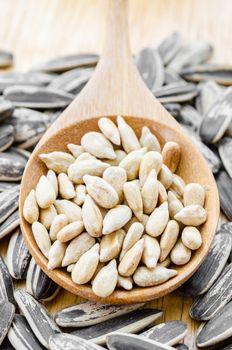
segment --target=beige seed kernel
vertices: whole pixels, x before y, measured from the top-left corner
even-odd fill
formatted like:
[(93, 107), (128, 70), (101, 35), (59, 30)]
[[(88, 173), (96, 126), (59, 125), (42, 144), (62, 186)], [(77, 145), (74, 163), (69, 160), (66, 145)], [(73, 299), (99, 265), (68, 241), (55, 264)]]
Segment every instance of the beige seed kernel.
[(174, 220), (170, 220), (167, 225), (161, 237), (160, 242), (160, 262), (163, 262), (168, 256), (170, 252), (176, 243), (178, 238), (179, 232), (179, 227), (178, 223)]
[(164, 189), (168, 189), (171, 185), (173, 180), (173, 175), (169, 168), (164, 164), (162, 164), (159, 174), (159, 180), (163, 185), (166, 188)]
[(56, 198), (55, 192), (52, 185), (51, 184), (48, 180), (46, 176), (42, 175), (40, 178), (38, 183), (37, 184), (35, 192), (36, 196), (36, 200), (40, 208), (47, 208), (49, 207), (55, 202)]
[(195, 250), (199, 248), (202, 244), (202, 238), (200, 232), (197, 228), (189, 226), (187, 227), (185, 227), (182, 232), (181, 237), (183, 244), (188, 248), (192, 250)]
[(125, 254), (142, 236), (144, 231), (144, 227), (142, 223), (136, 222), (134, 222), (130, 227), (127, 233), (123, 242), (122, 248), (119, 261), (120, 260), (121, 261)]
[(166, 143), (165, 144), (162, 150), (163, 162), (171, 171), (173, 173), (175, 173), (180, 161), (181, 154), (180, 145), (175, 142), (170, 141)]
[(142, 186), (143, 186), (148, 176), (153, 168), (156, 172), (156, 174), (158, 174), (161, 168), (162, 164), (162, 156), (160, 153), (153, 151), (148, 151), (144, 156), (141, 162), (139, 172), (139, 178), (141, 185)]
[(155, 238), (145, 234), (143, 237), (144, 237), (144, 249), (142, 257), (142, 262), (149, 268), (153, 268), (156, 266), (160, 256), (160, 248), (158, 240)]
[(125, 235), (125, 231), (121, 229), (116, 231), (102, 237), (100, 244), (100, 261), (104, 263), (109, 261), (115, 258), (117, 258), (121, 250), (121, 249)]
[(57, 239), (63, 243), (71, 240), (81, 234), (84, 228), (84, 226), (83, 221), (75, 221), (62, 228), (57, 234)]
[(57, 234), (61, 229), (67, 225), (68, 225), (68, 219), (66, 215), (64, 214), (60, 214), (56, 216), (52, 222), (51, 225), (49, 233), (51, 241), (55, 241), (57, 238)]
[(161, 152), (161, 147), (158, 140), (154, 134), (152, 133), (148, 127), (144, 126), (142, 129), (141, 138), (140, 137), (140, 142), (143, 147), (147, 147), (148, 151), (154, 151)]
[(67, 218), (70, 223), (76, 221), (82, 220), (82, 212), (80, 207), (74, 203), (69, 200), (64, 200), (56, 200), (54, 204), (58, 214), (65, 214)]
[(190, 205), (185, 207), (174, 216), (174, 219), (188, 226), (198, 226), (202, 224), (206, 221), (207, 217), (207, 214), (205, 209), (198, 205)]
[(75, 190), (75, 197), (73, 198), (73, 202), (77, 204), (78, 206), (82, 206), (85, 200), (86, 195), (87, 194), (86, 187), (86, 186), (81, 184), (80, 185), (76, 185)]
[(119, 275), (118, 277), (117, 286), (122, 288), (126, 290), (131, 290), (133, 287), (133, 279), (130, 277), (124, 277)]
[(77, 161), (71, 165), (68, 169), (68, 175), (71, 181), (75, 184), (83, 184), (83, 176), (89, 174), (87, 175), (101, 176), (106, 168), (109, 167), (109, 164), (103, 162), (97, 159), (92, 158), (94, 159), (89, 159), (78, 161)]
[(100, 118), (98, 122), (98, 126), (101, 131), (107, 139), (109, 139), (112, 143), (116, 145), (120, 145), (121, 141), (120, 139), (120, 135), (118, 129), (114, 123), (108, 118), (102, 117), (104, 118)]
[(74, 198), (76, 194), (75, 189), (73, 184), (66, 174), (65, 173), (61, 173), (58, 175), (58, 179), (59, 193), (61, 197), (61, 198), (66, 199), (70, 199)]
[(172, 269), (168, 269), (162, 266), (156, 266), (156, 267), (152, 269), (148, 269), (147, 267), (141, 266), (136, 270), (136, 271), (133, 277), (134, 282), (139, 286), (142, 287), (149, 287), (153, 286), (158, 285), (165, 282), (171, 278), (177, 275), (177, 271)]
[(151, 214), (155, 208), (157, 204), (158, 198), (159, 188), (158, 184), (156, 171), (153, 169), (148, 176), (142, 188), (141, 192), (143, 203), (143, 209), (144, 213), (149, 214)]
[(70, 274), (73, 270), (75, 266), (75, 264), (70, 264), (67, 268), (67, 272), (70, 272)]
[(114, 208), (109, 210), (106, 214), (103, 221), (103, 228), (102, 232), (104, 236), (111, 233), (122, 228), (131, 218), (132, 216), (132, 212), (130, 208), (128, 206), (124, 205), (119, 205)]
[(79, 161), (89, 160), (93, 159), (91, 160), (96, 160), (96, 157), (87, 152), (84, 152), (80, 154), (76, 159), (74, 163), (79, 163)]
[(144, 214), (143, 217), (142, 223), (145, 228), (146, 226), (147, 222), (149, 218), (149, 215)]
[(109, 209), (114, 207), (118, 204), (119, 198), (117, 193), (115, 189), (103, 179), (97, 176), (85, 175), (83, 178), (88, 194), (94, 199), (97, 204), (104, 208), (105, 208)]
[(147, 152), (147, 148), (141, 148), (128, 154), (119, 164), (119, 166), (125, 169), (127, 173), (127, 179), (128, 181), (136, 179), (138, 177), (140, 165), (143, 157), (146, 153)]
[(205, 198), (205, 191), (203, 187), (200, 184), (196, 183), (190, 183), (185, 186), (183, 198), (184, 204), (184, 206), (193, 205), (198, 205), (203, 207), (204, 206)]
[(118, 279), (118, 274), (116, 260), (112, 260), (105, 266), (100, 270), (94, 279), (92, 285), (93, 292), (100, 297), (106, 297), (112, 294), (116, 287)]
[(43, 254), (44, 256), (48, 258), (49, 252), (51, 245), (51, 243), (49, 235), (47, 229), (39, 222), (37, 221), (32, 224), (32, 231), (36, 242), (40, 250)]
[(161, 182), (159, 180), (158, 183), (158, 198), (159, 204), (161, 204), (167, 201), (167, 192), (165, 188)]
[(171, 260), (169, 256), (167, 258), (161, 262), (158, 263), (157, 266), (169, 267), (171, 264)]
[(56, 173), (66, 173), (69, 167), (75, 160), (75, 158), (71, 155), (69, 153), (63, 152), (50, 152), (52, 153), (44, 154), (40, 154), (39, 157), (45, 164), (47, 167), (47, 168), (52, 170)]
[(84, 153), (84, 148), (80, 145), (72, 144), (68, 144), (67, 146), (68, 150), (72, 153), (72, 155), (76, 158), (83, 153)]
[(124, 184), (127, 180), (127, 175), (126, 170), (121, 167), (117, 166), (113, 166), (108, 168), (104, 171), (102, 178), (108, 183), (115, 189), (119, 197), (119, 201), (121, 202), (123, 198), (123, 186)]
[(92, 285), (95, 278), (98, 273), (105, 265), (106, 264), (102, 263), (99, 261), (98, 265), (91, 280), (91, 283)]
[(169, 216), (168, 206), (167, 202), (165, 202), (162, 204), (153, 211), (148, 220), (146, 226), (146, 232), (150, 235), (154, 237), (156, 237), (162, 234), (168, 222)]
[(183, 209), (183, 204), (181, 202), (175, 195), (172, 191), (169, 191), (168, 194), (168, 204), (170, 217), (173, 219), (176, 214)]
[(130, 220), (123, 226), (123, 228), (127, 233), (128, 231), (132, 225), (132, 224), (136, 222), (137, 223), (139, 223), (138, 219), (134, 216), (132, 216)]
[(121, 161), (127, 156), (127, 153), (122, 150), (115, 150), (115, 152), (116, 158), (112, 160), (103, 160), (111, 166), (118, 166)]
[(171, 252), (170, 257), (172, 262), (177, 265), (183, 265), (188, 263), (191, 257), (191, 250), (186, 247), (182, 242), (180, 239), (179, 239), (174, 247)]
[(140, 148), (141, 148), (140, 144), (136, 135), (134, 131), (126, 122), (121, 116), (118, 116), (117, 119), (118, 128), (121, 138), (122, 145), (124, 149), (127, 153), (134, 151)]
[(99, 237), (102, 235), (102, 231), (103, 217), (101, 212), (99, 208), (92, 198), (88, 195), (86, 195), (84, 203), (82, 209), (82, 216), (84, 224), (84, 226), (86, 230), (91, 236), (95, 237)]
[(57, 212), (53, 204), (49, 208), (41, 209), (40, 210), (39, 221), (47, 228), (45, 229), (50, 229), (52, 223), (56, 216), (57, 216)]
[(175, 174), (173, 174), (173, 180), (171, 185), (170, 188), (172, 190), (181, 198), (183, 197), (185, 187), (185, 183), (183, 179), (179, 176)]
[(82, 136), (81, 140), (81, 144), (85, 150), (85, 151), (98, 158), (115, 159), (116, 157), (112, 144), (107, 139), (104, 135), (98, 132), (96, 132), (92, 131), (87, 133)]
[(124, 195), (129, 207), (130, 207), (134, 214), (138, 219), (140, 221), (142, 221), (143, 217), (143, 203), (141, 194), (139, 186), (133, 181), (129, 182), (127, 182), (123, 185), (123, 189)]
[(99, 243), (97, 243), (89, 250), (82, 255), (75, 265), (74, 269), (72, 270), (71, 277), (74, 283), (80, 284), (84, 284), (90, 281), (93, 276), (98, 265), (99, 259)]
[(127, 277), (131, 276), (134, 273), (138, 266), (142, 256), (144, 248), (144, 238), (142, 238), (131, 247), (125, 254), (119, 264), (118, 269), (120, 275)]
[(69, 243), (65, 252), (65, 255), (62, 262), (62, 266), (64, 267), (77, 262), (79, 258), (95, 244), (95, 238), (91, 237), (86, 231), (75, 238)]
[(27, 197), (26, 198), (23, 207), (23, 215), (27, 222), (31, 224), (39, 219), (39, 208), (37, 203), (36, 198), (35, 190), (31, 190)]
[(51, 270), (61, 267), (62, 262), (65, 252), (67, 246), (66, 243), (63, 243), (58, 240), (56, 240), (52, 245), (49, 251), (48, 260), (48, 269)]
[(58, 182), (56, 174), (53, 170), (49, 170), (47, 173), (47, 178), (48, 180), (52, 185), (55, 192), (56, 198), (58, 195)]

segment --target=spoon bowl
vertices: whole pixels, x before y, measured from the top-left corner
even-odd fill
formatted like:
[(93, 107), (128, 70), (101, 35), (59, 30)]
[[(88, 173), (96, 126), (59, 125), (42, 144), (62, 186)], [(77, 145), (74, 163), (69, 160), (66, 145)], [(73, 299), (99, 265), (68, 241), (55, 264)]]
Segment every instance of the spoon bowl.
[[(27, 164), (22, 181), (19, 205), (20, 211), (21, 227), (25, 241), (33, 257), (45, 273), (58, 284), (69, 291), (88, 299), (109, 303), (133, 303), (151, 300), (169, 293), (185, 282), (196, 270), (204, 259), (210, 247), (217, 225), (219, 214), (219, 202), (217, 188), (211, 171), (199, 151), (172, 116), (164, 109), (147, 88), (141, 79), (133, 63), (128, 44), (126, 14), (126, 0), (109, 0), (108, 27), (104, 51), (100, 61), (92, 78), (79, 95), (62, 114), (46, 133), (33, 152)], [(48, 170), (39, 158), (39, 154), (55, 151), (67, 151), (66, 145), (70, 143), (79, 144), (82, 136), (89, 131), (99, 130), (97, 122), (100, 117), (110, 117), (114, 122), (117, 115), (122, 115), (140, 137), (142, 127), (147, 125), (158, 138), (162, 147), (166, 141), (176, 141), (181, 147), (181, 159), (177, 173), (187, 182), (197, 182), (203, 185), (207, 185), (207, 191), (205, 208), (208, 214), (207, 222), (201, 228), (203, 243), (199, 249), (193, 253), (192, 257), (188, 264), (177, 268), (178, 272), (177, 276), (160, 285), (147, 288), (136, 287), (129, 291), (117, 289), (109, 297), (101, 298), (94, 294), (90, 285), (78, 285), (73, 283), (69, 273), (61, 269), (47, 270), (47, 260), (40, 251), (34, 239), (30, 226), (23, 217), (22, 210), (25, 199), (31, 189), (35, 188), (40, 176)]]

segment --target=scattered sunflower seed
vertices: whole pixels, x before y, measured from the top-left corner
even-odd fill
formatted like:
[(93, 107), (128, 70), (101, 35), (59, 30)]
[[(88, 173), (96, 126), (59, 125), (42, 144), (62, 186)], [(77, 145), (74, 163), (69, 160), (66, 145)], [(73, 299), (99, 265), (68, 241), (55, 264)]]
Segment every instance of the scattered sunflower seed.
[(162, 312), (156, 309), (140, 309), (142, 310), (137, 310), (114, 318), (86, 328), (81, 328), (70, 333), (76, 335), (79, 337), (88, 340), (97, 344), (105, 344), (107, 334), (118, 331), (123, 332), (135, 333), (140, 331), (148, 326), (161, 316)]
[(13, 321), (7, 335), (9, 340), (12, 345), (17, 350), (41, 350), (45, 348), (39, 343), (39, 342), (35, 336), (29, 324), (26, 319), (24, 315), (15, 314)]
[(19, 215), (19, 211), (17, 210), (11, 214), (0, 226), (0, 239), (11, 233), (11, 232), (19, 226), (20, 222)]
[(165, 107), (163, 108), (167, 109), (167, 110), (172, 116), (177, 117), (179, 114), (181, 110), (181, 105), (178, 103), (166, 103), (162, 105)]
[(49, 338), (53, 335), (60, 332), (60, 330), (54, 321), (52, 317), (44, 306), (40, 304), (29, 294), (25, 290), (21, 289), (17, 289), (14, 294), (18, 305), (20, 310), (26, 318), (31, 328), (35, 335), (42, 345), (49, 349)]
[(12, 115), (14, 108), (13, 104), (9, 101), (3, 99), (1, 100), (0, 101), (0, 122), (1, 122), (6, 119), (10, 117)]
[(205, 65), (198, 65), (185, 68), (181, 70), (181, 75), (184, 79), (192, 81), (197, 82), (205, 80), (213, 80), (218, 83), (224, 85), (232, 85), (232, 68), (230, 67), (226, 67), (214, 65), (207, 64)]
[(14, 293), (14, 287), (12, 279), (7, 267), (2, 257), (0, 255), (0, 295), (1, 299), (6, 300), (4, 301), (8, 300), (13, 304), (15, 304)]
[(225, 168), (230, 177), (232, 178), (232, 139), (229, 137), (225, 137), (220, 140), (220, 141), (218, 149), (220, 157)]
[(41, 301), (49, 301), (55, 298), (58, 293), (60, 289), (60, 287), (47, 276), (40, 268), (33, 258), (32, 258), (29, 265), (27, 272), (26, 281), (26, 288), (27, 292), (33, 296), (35, 298)]
[(220, 204), (221, 208), (229, 220), (232, 221), (232, 197), (231, 199), (232, 191), (232, 180), (229, 176), (225, 171), (220, 171), (217, 176), (216, 179), (220, 200)]
[(19, 184), (16, 188), (16, 186), (4, 191), (0, 193), (0, 223), (1, 223), (5, 220), (18, 208), (19, 190)]
[(128, 313), (132, 311), (142, 307), (144, 304), (122, 305), (117, 305), (103, 304), (91, 301), (88, 301), (83, 303), (75, 305), (62, 309), (56, 313), (55, 318), (56, 323), (60, 326), (65, 327), (82, 327), (91, 326), (111, 319)]
[(152, 90), (152, 92), (157, 99), (162, 103), (166, 103), (164, 104), (170, 103), (183, 102), (188, 101), (192, 99), (197, 96), (198, 92), (198, 91), (195, 85), (190, 83), (176, 82), (178, 83), (173, 83), (169, 84), (157, 89)]
[(9, 243), (7, 251), (7, 264), (9, 271), (11, 275), (14, 279), (24, 279), (26, 276), (27, 270), (31, 256), (27, 248), (25, 243), (21, 232), (18, 228), (11, 237)]
[(186, 105), (182, 107), (180, 111), (180, 121), (187, 125), (188, 125), (192, 126), (194, 130), (198, 131), (199, 128), (202, 122), (202, 117), (196, 109), (190, 105)]
[(196, 107), (198, 111), (201, 115), (205, 115), (214, 104), (219, 97), (223, 90), (222, 89), (215, 81), (210, 80), (202, 82), (198, 85), (199, 93), (199, 94), (196, 99)]
[(100, 346), (85, 340), (74, 335), (71, 335), (66, 333), (62, 333), (60, 334), (56, 334), (50, 337), (49, 340), (49, 349), (54, 350), (65, 350), (63, 349), (72, 350), (101, 350), (106, 349)]
[(17, 181), (21, 180), (22, 175), (27, 162), (27, 159), (14, 149), (10, 148), (9, 150), (0, 153), (0, 181)]
[(172, 83), (185, 82), (184, 79), (182, 79), (178, 73), (170, 69), (166, 68), (165, 71), (165, 76), (164, 81), (165, 85), (171, 84)]
[(12, 66), (13, 62), (13, 54), (10, 52), (4, 50), (0, 50), (0, 68), (6, 68)]
[(181, 34), (178, 32), (173, 32), (168, 36), (160, 43), (158, 47), (158, 51), (165, 65), (169, 63), (177, 53), (181, 47)]
[(11, 188), (18, 185), (18, 183), (16, 182), (10, 182), (4, 181), (0, 181), (0, 192), (2, 192)]
[(0, 152), (4, 151), (9, 148), (12, 144), (14, 140), (14, 138), (13, 134), (14, 130), (12, 126), (10, 125), (4, 125), (0, 126)]
[(2, 349), (2, 347), (1, 345), (7, 333), (13, 319), (15, 313), (15, 309), (14, 305), (9, 302), (8, 302), (5, 300), (1, 300), (0, 303), (0, 311), (1, 315), (0, 322), (0, 345)]
[(188, 346), (184, 344), (180, 343), (181, 344), (177, 344), (173, 347), (176, 349), (181, 350), (189, 350)]

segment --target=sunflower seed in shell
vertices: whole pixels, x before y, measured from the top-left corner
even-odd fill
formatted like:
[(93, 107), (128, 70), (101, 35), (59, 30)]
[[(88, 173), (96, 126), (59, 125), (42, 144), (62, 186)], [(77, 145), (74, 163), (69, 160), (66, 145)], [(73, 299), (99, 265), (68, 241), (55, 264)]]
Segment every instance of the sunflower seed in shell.
[(117, 119), (117, 123), (119, 132), (121, 137), (121, 141), (123, 148), (124, 149), (126, 153), (131, 153), (129, 152), (135, 151), (141, 148), (140, 144), (136, 135), (134, 131), (130, 125), (125, 121), (125, 119), (120, 116), (118, 116)]
[(188, 101), (192, 99), (197, 96), (198, 92), (197, 88), (194, 84), (188, 83), (176, 82), (178, 83), (171, 83), (162, 87), (158, 89), (153, 90), (152, 92), (157, 99), (158, 99), (160, 103), (166, 103), (164, 104), (170, 103), (183, 102)]
[(217, 313), (231, 300), (232, 296), (232, 287), (231, 289), (232, 279), (231, 277), (232, 273), (232, 262), (226, 266), (220, 276), (207, 292), (207, 293), (202, 296), (199, 296), (192, 305), (190, 312), (191, 317), (198, 320), (208, 320), (212, 318)]
[(1, 320), (0, 321), (0, 345), (1, 345), (9, 329), (11, 324), (14, 317), (15, 311), (15, 306), (11, 303), (5, 300), (1, 300), (0, 303)]
[(44, 225), (37, 221), (35, 221), (32, 225), (32, 232), (35, 240), (40, 250), (44, 256), (48, 258), (49, 251), (51, 246), (51, 241), (47, 230)]
[(9, 118), (12, 114), (14, 110), (14, 108), (13, 104), (9, 101), (3, 99), (1, 100), (0, 101), (0, 122), (1, 122)]
[(26, 319), (23, 315), (15, 314), (15, 315), (7, 335), (10, 342), (14, 347), (14, 349), (19, 350), (41, 350), (45, 348), (39, 343), (39, 342), (33, 332), (29, 324)]
[(125, 231), (121, 229), (116, 231), (115, 231), (102, 237), (100, 244), (100, 261), (102, 262), (106, 262), (118, 257), (119, 253), (120, 253), (123, 242), (125, 235)]
[(109, 210), (106, 214), (103, 220), (103, 229), (102, 233), (105, 235), (120, 229), (130, 220), (132, 216), (132, 212), (130, 208), (128, 206), (124, 205), (119, 205), (114, 208)]
[(13, 283), (12, 278), (6, 265), (2, 257), (0, 255), (0, 295), (1, 299), (10, 301), (10, 303), (15, 304), (14, 293), (14, 287)]
[(139, 266), (135, 272), (133, 276), (133, 279), (136, 284), (141, 287), (148, 287), (158, 285), (167, 281), (171, 278), (177, 275), (177, 271), (172, 269), (168, 269), (162, 266), (158, 265), (154, 268), (150, 269), (144, 266)]
[(10, 182), (4, 181), (0, 181), (0, 192), (2, 192), (18, 185), (18, 183), (16, 182)]
[(113, 147), (109, 140), (102, 134), (98, 132), (93, 131), (87, 133), (82, 136), (81, 141), (81, 145), (83, 146), (84, 150), (94, 156), (100, 158), (113, 159), (117, 158), (114, 152)]
[(181, 75), (184, 79), (196, 82), (208, 80), (212, 80), (218, 83), (218, 84), (227, 85), (231, 85), (232, 83), (232, 71), (231, 67), (227, 66), (219, 66), (210, 64), (207, 64), (203, 65), (194, 65), (190, 67), (183, 68), (181, 71)]
[(0, 126), (0, 152), (4, 151), (9, 148), (12, 144), (14, 140), (14, 138), (13, 134), (14, 130), (12, 126), (10, 125), (4, 125)]
[(149, 218), (146, 225), (146, 232), (150, 235), (154, 237), (161, 235), (165, 228), (168, 222), (169, 216), (168, 206), (167, 202), (165, 202), (162, 204), (153, 211), (149, 217)]
[(65, 254), (62, 263), (62, 267), (64, 267), (77, 262), (79, 258), (95, 244), (95, 238), (90, 236), (87, 232), (84, 232), (70, 242), (65, 252)]
[(154, 309), (139, 309), (141, 310), (132, 311), (128, 313), (100, 323), (86, 328), (81, 328), (70, 333), (82, 338), (89, 340), (97, 344), (104, 344), (106, 340), (106, 336), (110, 333), (118, 331), (119, 332), (131, 333), (135, 333), (140, 331), (148, 326), (160, 317), (162, 313), (160, 310)]
[(101, 131), (107, 139), (109, 139), (112, 143), (116, 145), (120, 145), (121, 144), (120, 135), (118, 130), (115, 124), (108, 118), (100, 118), (98, 122), (98, 126)]
[(200, 91), (199, 95), (197, 96), (196, 103), (196, 107), (198, 111), (201, 115), (205, 115), (213, 105), (219, 97), (220, 95), (223, 91), (222, 89), (215, 81), (211, 80), (207, 80), (199, 84), (198, 87)]
[(31, 257), (30, 253), (25, 243), (21, 232), (18, 228), (13, 234), (10, 239), (7, 251), (7, 264), (9, 271), (11, 275), (14, 279), (24, 279), (26, 276), (27, 270)]
[(66, 215), (67, 218), (70, 223), (82, 220), (82, 212), (80, 207), (74, 203), (68, 200), (56, 200), (54, 204), (58, 214), (62, 214)]
[(224, 137), (220, 140), (218, 149), (220, 157), (227, 172), (232, 179), (232, 159), (231, 155), (232, 149), (232, 141), (230, 137)]
[(80, 160), (82, 161), (76, 161), (75, 163), (71, 164), (69, 168), (68, 169), (68, 175), (70, 179), (71, 180), (76, 184), (80, 184), (84, 183), (83, 178), (86, 174), (93, 176), (102, 176), (103, 173), (105, 169), (109, 167), (110, 165), (105, 162), (103, 162), (100, 160), (93, 158), (89, 158), (91, 159)]
[(19, 211), (17, 210), (11, 214), (0, 226), (0, 239), (11, 233), (11, 232), (19, 226), (20, 222), (19, 215)]
[(194, 130), (198, 131), (200, 126), (202, 122), (203, 117), (202, 116), (193, 106), (189, 105), (186, 105), (182, 107), (180, 111), (180, 116), (179, 120), (185, 124), (192, 126)]
[(200, 267), (195, 274), (179, 289), (185, 296), (195, 297), (204, 293), (207, 292), (220, 275), (227, 262), (232, 246), (232, 238), (229, 234), (225, 233), (218, 233), (215, 237), (209, 252), (204, 261)]
[(11, 188), (0, 193), (0, 223), (4, 222), (18, 207), (19, 191), (19, 185), (18, 185)]
[(175, 349), (182, 350), (189, 350), (189, 347), (186, 345), (182, 343), (178, 344), (177, 343), (174, 347)]
[(32, 257), (27, 271), (26, 282), (26, 291), (30, 294), (35, 298), (42, 301), (49, 301), (55, 298), (58, 293), (60, 289), (58, 285), (54, 282), (42, 271), (33, 258)]
[(184, 79), (182, 79), (178, 73), (170, 69), (166, 68), (165, 71), (165, 79), (164, 84), (167, 85), (173, 83), (181, 82), (185, 82)]
[(74, 95), (64, 92), (61, 90), (44, 87), (38, 87), (26, 85), (17, 85), (6, 88), (4, 91), (4, 97), (11, 102), (15, 105), (13, 106), (39, 109), (47, 109), (60, 108), (65, 107), (73, 101)]
[(220, 205), (223, 212), (224, 212), (228, 219), (232, 221), (232, 207), (231, 202), (232, 180), (228, 174), (224, 171), (223, 170), (219, 172), (216, 178), (218, 189), (220, 201)]
[(58, 325), (62, 327), (77, 327), (75, 328), (91, 326), (114, 318), (128, 313), (135, 310), (141, 308), (144, 304), (118, 305), (108, 304), (104, 304), (97, 302), (91, 301), (87, 301), (80, 304), (76, 304), (65, 308), (58, 311), (55, 315), (55, 320)]
[(213, 49), (211, 45), (206, 42), (202, 41), (199, 40), (190, 44), (182, 46), (175, 56), (171, 61), (168, 67), (173, 70), (179, 72), (181, 71), (183, 67), (196, 65), (199, 64), (206, 62), (210, 57), (213, 51)]
[(95, 54), (85, 53), (77, 54), (72, 54), (55, 58), (41, 64), (36, 67), (34, 67), (34, 70), (43, 71), (45, 72), (60, 73), (79, 67), (90, 66), (94, 66), (97, 64), (99, 56)]
[(148, 148), (144, 147), (137, 150), (130, 152), (127, 156), (123, 158), (119, 164), (119, 166), (125, 169), (127, 173), (127, 179), (128, 181), (136, 179), (138, 177), (140, 165), (143, 158), (147, 151), (147, 149)]
[(132, 334), (125, 334), (116, 332), (108, 335), (106, 339), (109, 350), (124, 350), (128, 349), (133, 350), (173, 350), (176, 349), (166, 344), (162, 344), (153, 340), (148, 339)]
[(140, 142), (142, 146), (147, 148), (147, 151), (154, 151), (161, 152), (161, 147), (159, 142), (155, 135), (151, 132), (149, 128), (143, 125), (140, 140)]
[(214, 345), (219, 343), (226, 339), (227, 339), (232, 336), (232, 302), (231, 302), (226, 305), (219, 311), (218, 311), (216, 315), (206, 323), (205, 324), (197, 336), (196, 341), (198, 347), (202, 348)]
[(54, 350), (64, 350), (62, 349), (74, 350), (78, 349), (79, 350), (102, 350), (106, 349), (102, 347), (96, 344), (95, 344), (71, 334), (66, 333), (62, 333), (60, 334), (56, 334), (50, 337), (49, 342), (49, 349)]
[(21, 155), (16, 151), (12, 148), (11, 148), (6, 151), (0, 153), (0, 181), (12, 181), (12, 182), (21, 180), (22, 175), (27, 162), (27, 159)]
[(170, 36), (165, 37), (158, 47), (158, 51), (162, 59), (164, 64), (166, 65), (170, 62), (180, 49), (181, 47), (181, 34), (178, 32), (174, 32), (169, 35)]
[(94, 70), (94, 68), (90, 67), (86, 68), (76, 68), (54, 77), (49, 86), (49, 87), (65, 91), (66, 92), (76, 95), (79, 93), (86, 84), (93, 74)]
[(144, 48), (138, 53), (136, 62), (138, 70), (142, 78), (149, 89), (156, 88), (158, 88), (162, 86), (164, 82), (164, 72), (163, 63), (160, 56), (159, 52), (153, 49), (149, 48)]
[(183, 340), (187, 332), (187, 327), (185, 323), (181, 321), (177, 320), (173, 320), (175, 321), (170, 321), (166, 323), (161, 323), (150, 328), (146, 331), (142, 333), (139, 334), (139, 335), (149, 339), (154, 340), (163, 344), (172, 345), (170, 346), (174, 345)]
[(40, 158), (45, 164), (48, 169), (52, 170), (56, 173), (66, 173), (69, 167), (73, 162), (74, 164), (75, 159), (73, 156), (68, 153), (64, 152), (52, 152), (50, 153), (44, 154), (40, 154), (39, 156)]
[(18, 305), (20, 310), (25, 316), (35, 335), (42, 345), (48, 349), (48, 343), (50, 336), (60, 332), (60, 330), (51, 316), (48, 312), (46, 308), (35, 300), (32, 296), (22, 289), (17, 289), (14, 294)]
[(232, 87), (225, 90), (225, 91), (218, 99), (215, 103), (209, 110), (205, 116), (202, 122), (200, 129), (200, 135), (202, 139), (205, 143), (215, 143), (219, 141), (222, 137), (226, 131), (231, 121), (232, 115)]

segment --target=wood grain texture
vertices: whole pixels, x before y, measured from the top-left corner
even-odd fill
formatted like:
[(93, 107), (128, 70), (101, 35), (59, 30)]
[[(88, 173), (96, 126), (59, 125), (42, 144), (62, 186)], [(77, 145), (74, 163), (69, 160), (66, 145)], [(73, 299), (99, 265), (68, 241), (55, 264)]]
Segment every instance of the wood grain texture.
[[(106, 0), (93, 1), (89, 0), (42, 0), (38, 1), (34, 0), (0, 0), (0, 47), (14, 51), (16, 57), (15, 68), (20, 69), (26, 69), (39, 62), (54, 56), (77, 52), (102, 52), (104, 33), (105, 4)], [(214, 62), (231, 63), (232, 52), (231, 41), (231, 0), (155, 0), (130, 0), (129, 5), (129, 26), (132, 51), (135, 52), (146, 45), (154, 46), (173, 30), (180, 30), (186, 41), (200, 38), (210, 41), (215, 46)], [(188, 323), (189, 332), (184, 340), (190, 349), (195, 349), (194, 342), (194, 333), (199, 325), (188, 317), (188, 311), (191, 304), (191, 299), (184, 298), (176, 292), (162, 298), (149, 303), (148, 305), (162, 308), (165, 312), (162, 320), (181, 319)], [(78, 302), (82, 299), (62, 290), (54, 301), (47, 305), (52, 312), (72, 303)], [(1, 241), (1, 252), (5, 253), (8, 239)]]

